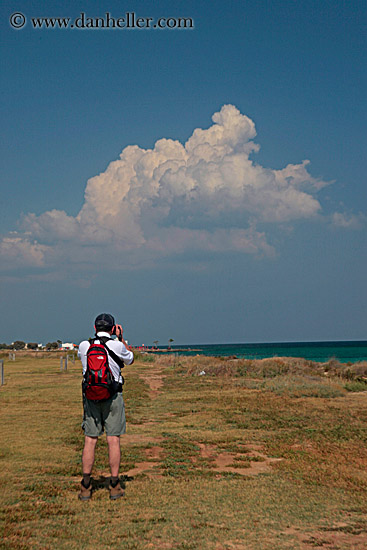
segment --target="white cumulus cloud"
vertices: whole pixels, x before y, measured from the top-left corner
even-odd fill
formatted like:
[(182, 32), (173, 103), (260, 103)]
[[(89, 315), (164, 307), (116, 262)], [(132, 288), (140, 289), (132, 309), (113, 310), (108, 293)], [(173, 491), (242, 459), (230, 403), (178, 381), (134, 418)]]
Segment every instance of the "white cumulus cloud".
[(29, 266), (34, 267), (43, 267), (45, 264), (45, 255), (50, 252), (49, 247), (39, 243), (33, 242), (28, 238), (19, 236), (15, 234), (3, 238), (0, 243), (0, 257), (3, 263), (3, 268), (9, 268)]
[(332, 224), (338, 227), (349, 229), (360, 229), (366, 222), (367, 218), (362, 212), (356, 215), (343, 212), (335, 212), (332, 216)]
[(258, 151), (260, 147), (252, 140), (256, 137), (255, 123), (232, 105), (225, 105), (212, 117), (213, 123), (208, 129), (197, 128), (185, 144), (171, 139), (158, 139), (153, 149), (143, 149), (136, 145), (126, 147), (118, 159), (110, 163), (104, 172), (88, 180), (85, 192), (85, 201), (78, 215), (73, 217), (62, 211), (52, 210), (39, 215), (29, 214), (23, 217), (19, 234), (4, 238), (0, 252), (8, 255), (12, 242), (15, 257), (23, 256), (23, 261), (32, 265), (46, 265), (56, 246), (64, 260), (69, 249), (72, 262), (83, 257), (87, 245), (104, 245), (117, 253), (116, 263), (129, 268), (129, 260), (139, 264), (139, 257), (152, 259), (193, 250), (211, 252), (235, 251), (241, 253), (270, 254), (274, 251), (268, 241), (266, 226), (316, 217), (321, 211), (321, 205), (315, 195), (327, 183), (311, 176), (307, 169), (309, 161), (304, 161), (300, 164), (290, 164), (281, 170), (274, 170), (255, 163), (250, 156)]

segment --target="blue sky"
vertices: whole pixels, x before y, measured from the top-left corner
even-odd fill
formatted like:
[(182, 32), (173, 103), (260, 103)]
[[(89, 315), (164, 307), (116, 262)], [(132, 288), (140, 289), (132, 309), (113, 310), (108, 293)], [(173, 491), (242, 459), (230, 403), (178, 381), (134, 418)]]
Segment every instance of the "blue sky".
[[(125, 327), (126, 335), (132, 343), (189, 343), (348, 340), (366, 338), (366, 222), (367, 206), (365, 148), (366, 44), (364, 33), (366, 10), (363, 2), (293, 1), (134, 2), (128, 5), (112, 0), (108, 2), (3, 2), (1, 6), (2, 44), (2, 215), (0, 219), (1, 311), (0, 341), (46, 341), (57, 339), (78, 341), (91, 333), (92, 320), (101, 311), (111, 312)], [(97, 29), (32, 29), (31, 17), (78, 17), (82, 11), (89, 17), (103, 17), (107, 11), (116, 19), (131, 11), (142, 17), (192, 17), (194, 29)], [(8, 22), (14, 11), (26, 15), (26, 26), (16, 31)]]

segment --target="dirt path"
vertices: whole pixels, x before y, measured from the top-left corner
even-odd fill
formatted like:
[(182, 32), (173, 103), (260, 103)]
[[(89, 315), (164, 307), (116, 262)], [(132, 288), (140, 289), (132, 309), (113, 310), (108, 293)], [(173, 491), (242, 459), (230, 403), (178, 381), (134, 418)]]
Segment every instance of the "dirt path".
[(159, 394), (164, 382), (165, 374), (164, 376), (162, 372), (163, 368), (161, 368), (155, 365), (154, 367), (150, 367), (148, 372), (138, 372), (138, 376), (149, 386), (149, 397), (154, 400)]

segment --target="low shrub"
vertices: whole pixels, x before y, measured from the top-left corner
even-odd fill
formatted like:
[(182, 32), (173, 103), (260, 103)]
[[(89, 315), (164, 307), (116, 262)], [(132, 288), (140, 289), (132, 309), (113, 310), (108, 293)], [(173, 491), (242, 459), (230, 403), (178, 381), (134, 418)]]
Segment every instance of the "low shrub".
[(354, 392), (367, 391), (367, 381), (353, 380), (355, 381), (350, 381), (346, 383), (345, 384), (344, 386), (347, 391)]
[(366, 378), (367, 380), (367, 361), (362, 361), (354, 364), (349, 367), (349, 369), (354, 376), (359, 378)]

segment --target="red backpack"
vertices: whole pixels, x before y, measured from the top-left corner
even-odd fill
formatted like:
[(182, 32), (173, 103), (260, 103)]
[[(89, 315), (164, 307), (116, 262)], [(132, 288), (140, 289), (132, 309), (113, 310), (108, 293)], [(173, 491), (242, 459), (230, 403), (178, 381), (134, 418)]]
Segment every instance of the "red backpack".
[(115, 381), (114, 377), (109, 366), (108, 358), (110, 354), (121, 368), (124, 366), (123, 361), (111, 350), (106, 347), (104, 339), (98, 338), (101, 342), (97, 345), (93, 339), (87, 353), (87, 366), (83, 382), (83, 392), (86, 398), (93, 401), (103, 401), (108, 399), (119, 391), (122, 391), (122, 384)]

